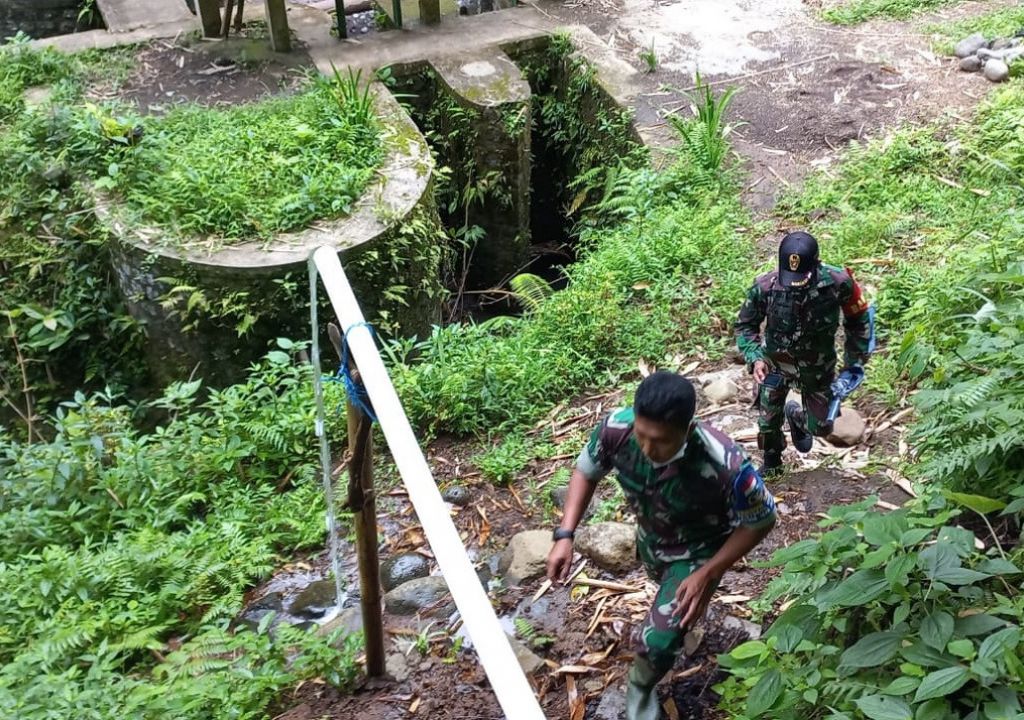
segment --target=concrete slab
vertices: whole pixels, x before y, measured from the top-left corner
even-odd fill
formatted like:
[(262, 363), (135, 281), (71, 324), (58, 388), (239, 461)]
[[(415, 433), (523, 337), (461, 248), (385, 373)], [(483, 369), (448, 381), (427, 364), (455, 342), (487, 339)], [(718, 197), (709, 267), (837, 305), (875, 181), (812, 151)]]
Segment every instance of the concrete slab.
[(294, 33), (306, 46), (318, 69), (324, 73), (332, 73), (332, 65), (338, 68), (350, 67), (370, 72), (386, 66), (411, 64), (453, 55), (462, 55), (487, 46), (497, 46), (544, 36), (556, 29), (556, 24), (546, 16), (531, 7), (525, 6), (467, 17), (445, 16), (439, 25), (414, 27), (380, 33), (364, 40), (341, 41), (330, 35), (330, 20), (327, 14), (314, 8), (291, 5), (289, 9), (289, 21)]
[(124, 45), (132, 45), (146, 42), (159, 38), (168, 38), (198, 30), (199, 24), (194, 18), (188, 22), (164, 24), (159, 26), (143, 28), (117, 33), (113, 33), (106, 30), (96, 30), (33, 40), (30, 45), (37, 48), (52, 47), (65, 53), (74, 53), (94, 49), (104, 49)]
[(109, 32), (114, 33), (121, 33), (148, 27), (184, 23), (195, 23), (196, 19), (189, 10), (183, 0), (95, 0)]

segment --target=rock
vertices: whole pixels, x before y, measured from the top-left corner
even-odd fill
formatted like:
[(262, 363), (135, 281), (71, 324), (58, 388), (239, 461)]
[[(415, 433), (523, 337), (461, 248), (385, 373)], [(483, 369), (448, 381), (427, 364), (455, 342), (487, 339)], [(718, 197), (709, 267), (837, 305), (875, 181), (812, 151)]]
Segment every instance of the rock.
[(467, 488), (463, 486), (453, 485), (445, 489), (442, 493), (442, 499), (454, 505), (461, 506), (467, 506), (472, 500), (472, 492)]
[(509, 635), (509, 641), (515, 655), (524, 673), (530, 675), (536, 672), (545, 666), (543, 659), (538, 656), (517, 639)]
[(405, 553), (389, 559), (382, 564), (380, 576), (381, 585), (384, 591), (388, 592), (401, 585), (411, 580), (429, 576), (429, 562), (422, 556), (415, 553)]
[(762, 627), (759, 625), (744, 619), (730, 615), (726, 615), (722, 622), (722, 627), (727, 630), (738, 630), (742, 632), (748, 640), (759, 640), (762, 634)]
[(998, 38), (993, 40), (989, 46), (990, 49), (995, 50), (1000, 50), (1013, 47), (1014, 45), (1013, 39), (1009, 38)]
[(282, 596), (280, 592), (272, 592), (255, 601), (242, 611), (238, 619), (240, 624), (244, 625), (255, 632), (263, 618), (270, 613), (280, 613), (283, 607)]
[(335, 583), (333, 579), (317, 580), (310, 584), (293, 599), (288, 609), (289, 613), (296, 616), (312, 619), (320, 618), (330, 609), (334, 608), (337, 603)]
[(687, 632), (684, 637), (683, 652), (686, 656), (692, 656), (696, 653), (703, 641), (705, 634), (705, 630), (702, 625), (698, 625)]
[(976, 55), (972, 55), (960, 60), (959, 69), (964, 72), (976, 72), (980, 70), (982, 66), (982, 59)]
[(401, 653), (391, 653), (386, 656), (385, 663), (385, 668), (387, 675), (397, 682), (404, 682), (408, 677), (410, 672), (405, 655)]
[(828, 442), (841, 447), (849, 447), (858, 444), (862, 439), (866, 429), (866, 423), (858, 411), (852, 408), (844, 408), (834, 424), (832, 431), (827, 437)]
[(578, 551), (603, 569), (615, 572), (626, 572), (638, 566), (635, 529), (628, 524), (613, 522), (604, 522), (586, 526), (577, 532), (575, 546)]
[(738, 365), (745, 365), (746, 361), (745, 357), (743, 353), (736, 349), (732, 349), (727, 352), (726, 356), (731, 363)]
[(384, 595), (384, 602), (387, 612), (396, 615), (411, 615), (422, 612), (427, 614), (446, 615), (454, 607), (451, 602), (447, 586), (443, 578), (438, 576), (413, 579), (397, 587)]
[(507, 585), (516, 586), (526, 581), (539, 577), (545, 573), (547, 556), (553, 544), (551, 532), (547, 530), (533, 530), (521, 532), (512, 537), (507, 547), (500, 557), (498, 565), (498, 572), (504, 579)]
[(316, 634), (322, 637), (326, 637), (340, 629), (344, 632), (339, 636), (338, 644), (341, 645), (347, 636), (357, 633), (363, 629), (363, 618), (361, 609), (358, 605), (346, 609), (342, 611), (332, 619), (317, 628)]
[(1005, 80), (1009, 77), (1009, 68), (1005, 62), (999, 59), (990, 59), (985, 64), (982, 72), (985, 78), (992, 82), (1001, 82)]
[(550, 489), (549, 492), (550, 499), (555, 506), (560, 509), (564, 509), (565, 502), (568, 491), (568, 486), (558, 486)]
[(601, 699), (593, 715), (593, 720), (621, 720), (625, 717), (626, 705), (626, 693), (624, 685), (620, 683), (616, 685), (607, 687), (601, 695)]
[(703, 391), (706, 398), (712, 403), (718, 405), (724, 405), (734, 400), (739, 393), (739, 389), (736, 383), (730, 379), (725, 377), (721, 377), (714, 380), (704, 387)]
[(980, 33), (975, 33), (960, 41), (955, 48), (955, 55), (960, 58), (964, 58), (974, 54), (980, 49), (984, 47), (987, 43), (985, 36)]

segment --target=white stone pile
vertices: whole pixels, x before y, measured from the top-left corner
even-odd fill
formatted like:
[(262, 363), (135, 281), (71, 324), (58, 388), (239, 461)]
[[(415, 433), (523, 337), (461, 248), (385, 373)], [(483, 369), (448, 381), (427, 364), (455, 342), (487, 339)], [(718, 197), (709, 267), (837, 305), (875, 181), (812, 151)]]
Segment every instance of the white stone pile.
[(960, 60), (960, 70), (966, 72), (981, 72), (985, 78), (993, 82), (1002, 82), (1010, 76), (1010, 68), (1013, 63), (1024, 64), (1024, 31), (1020, 31), (1016, 36), (996, 39), (990, 41), (979, 32), (965, 38), (956, 45), (955, 54)]

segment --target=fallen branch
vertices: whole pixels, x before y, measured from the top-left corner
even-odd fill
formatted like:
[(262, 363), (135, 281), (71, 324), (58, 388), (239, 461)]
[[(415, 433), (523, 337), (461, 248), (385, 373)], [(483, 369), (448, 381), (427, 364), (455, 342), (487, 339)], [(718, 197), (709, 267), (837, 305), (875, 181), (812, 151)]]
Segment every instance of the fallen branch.
[(643, 589), (641, 588), (620, 583), (589, 578), (577, 578), (572, 581), (574, 585), (582, 585), (622, 592), (639, 592)]

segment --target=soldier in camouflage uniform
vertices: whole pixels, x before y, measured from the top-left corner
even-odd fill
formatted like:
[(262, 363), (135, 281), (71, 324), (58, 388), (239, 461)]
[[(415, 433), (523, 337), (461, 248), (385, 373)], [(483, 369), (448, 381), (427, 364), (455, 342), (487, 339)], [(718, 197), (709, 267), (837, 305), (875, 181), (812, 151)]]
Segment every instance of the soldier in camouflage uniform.
[[(832, 430), (826, 419), (832, 396), (831, 385), (836, 373), (836, 333), (842, 313), (845, 333), (844, 362), (846, 366), (864, 366), (869, 356), (873, 330), (868, 304), (861, 289), (849, 271), (820, 263), (817, 241), (807, 232), (791, 232), (782, 239), (779, 251), (779, 269), (759, 276), (748, 292), (735, 326), (738, 347), (753, 370), (760, 413), (758, 443), (764, 454), (763, 474), (781, 470), (781, 454), (785, 446), (782, 428), (784, 416), (788, 421), (794, 446), (802, 452), (810, 451), (814, 436), (825, 436)], [(801, 392), (803, 407), (786, 399), (791, 386)]]
[(568, 489), (562, 522), (554, 534), (555, 543), (547, 561), (549, 579), (566, 579), (572, 561), (574, 532), (594, 493), (598, 481), (614, 469), (637, 524), (637, 551), (648, 573), (659, 586), (653, 605), (636, 636), (636, 655), (629, 674), (626, 717), (630, 720), (655, 720), (660, 716), (655, 684), (673, 666), (687, 629), (702, 617), (722, 575), (766, 536), (776, 521), (774, 499), (741, 449), (725, 435), (694, 418), (695, 392), (690, 381), (672, 373), (658, 371), (644, 380), (637, 391), (633, 407), (612, 412), (595, 430), (580, 455)]

